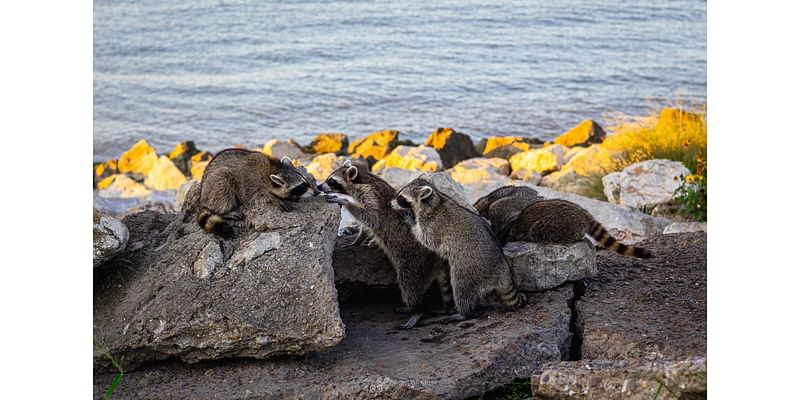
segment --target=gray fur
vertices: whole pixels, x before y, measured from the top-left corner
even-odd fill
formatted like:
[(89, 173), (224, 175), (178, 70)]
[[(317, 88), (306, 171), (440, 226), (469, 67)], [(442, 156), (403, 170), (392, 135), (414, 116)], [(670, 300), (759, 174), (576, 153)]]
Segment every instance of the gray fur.
[(496, 293), (507, 307), (522, 307), (528, 301), (525, 295), (516, 291), (511, 268), (498, 242), (487, 223), (478, 215), (468, 210), (437, 190), (425, 178), (418, 178), (401, 189), (392, 203), (392, 207), (404, 213), (414, 235), (421, 244), (449, 262), (455, 305), (458, 313), (447, 319), (453, 321), (465, 319), (473, 315), (482, 300), (492, 293)]
[(504, 227), (511, 222), (517, 219), (518, 215), (528, 206), (543, 199), (534, 188), (523, 186), (506, 186), (497, 189), (475, 202), (474, 206), (481, 216), (491, 223), (492, 232), (500, 239), (503, 245), (507, 242), (499, 236)]
[[(231, 220), (251, 219), (250, 211), (253, 207), (274, 204), (284, 211), (292, 211), (292, 202), (308, 190), (314, 188), (305, 176), (292, 165), (290, 160), (280, 160), (256, 151), (241, 149), (227, 149), (218, 153), (209, 163), (204, 172), (201, 182), (198, 221), (203, 228), (210, 232), (218, 232), (219, 225)], [(240, 206), (243, 212), (236, 211)]]
[[(396, 193), (388, 183), (379, 177), (359, 167), (347, 163), (333, 172), (319, 188), (322, 192), (343, 194), (349, 198), (331, 196), (330, 201), (338, 203), (347, 208), (357, 222), (372, 236), (374, 241), (385, 253), (395, 268), (403, 302), (407, 311), (418, 312), (424, 293), (435, 280), (439, 285), (445, 307), (450, 303), (450, 287), (446, 262), (424, 247), (414, 238), (409, 226), (404, 223), (401, 216), (391, 208), (390, 203)], [(402, 327), (410, 328), (417, 322), (418, 315), (413, 317)]]

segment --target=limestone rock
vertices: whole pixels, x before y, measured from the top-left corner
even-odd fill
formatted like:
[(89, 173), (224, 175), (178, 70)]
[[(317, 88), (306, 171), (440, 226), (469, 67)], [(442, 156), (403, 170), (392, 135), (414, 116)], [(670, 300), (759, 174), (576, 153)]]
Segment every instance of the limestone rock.
[(177, 191), (173, 190), (157, 191), (151, 191), (147, 190), (146, 195), (130, 197), (120, 197), (119, 191), (109, 190), (95, 190), (93, 193), (93, 206), (103, 213), (122, 219), (125, 215), (147, 210), (151, 210), (163, 213), (174, 213), (177, 209), (175, 204)]
[(199, 152), (193, 141), (183, 141), (177, 145), (167, 156), (183, 174), (187, 176), (191, 176), (191, 171), (193, 156)]
[(107, 160), (109, 161), (95, 163), (93, 167), (94, 173), (93, 185), (96, 188), (99, 182), (119, 172), (116, 160)]
[(643, 209), (651, 209), (656, 206), (667, 202), (671, 200), (675, 191), (681, 184), (680, 176), (687, 176), (691, 173), (682, 163), (668, 160), (647, 160), (626, 166), (622, 171), (609, 174), (603, 177), (604, 192), (609, 202)]
[(348, 148), (349, 141), (347, 136), (343, 133), (323, 133), (315, 136), (310, 145), (305, 148), (306, 152), (315, 154), (334, 153), (338, 155), (342, 155), (345, 154)]
[(514, 145), (505, 145), (496, 148), (484, 154), (484, 157), (489, 158), (500, 158), (508, 160), (513, 156), (527, 150), (522, 150), (521, 148)]
[(156, 151), (146, 140), (142, 139), (120, 156), (118, 163), (118, 168), (120, 173), (126, 173), (130, 172), (135, 173), (140, 173), (146, 176), (157, 162), (158, 158)]
[(101, 189), (100, 193), (104, 197), (113, 197), (126, 198), (143, 197), (147, 196), (152, 192), (146, 186), (136, 181), (124, 174), (115, 174), (98, 183), (98, 189)]
[(515, 152), (515, 150), (507, 150), (512, 148), (521, 151), (527, 151), (535, 147), (541, 146), (543, 142), (536, 138), (516, 136), (493, 136), (482, 139), (476, 146), (477, 151), (487, 157), (499, 157), (507, 159), (510, 157), (502, 157), (498, 155), (489, 155), (498, 151), (509, 152)]
[(463, 160), (471, 158), (478, 157), (479, 155), (470, 137), (469, 136), (455, 131), (451, 128), (437, 128), (427, 139), (424, 145), (432, 147), (439, 153), (444, 168), (447, 169), (451, 168)]
[(340, 291), (343, 286), (352, 285), (357, 286), (361, 285), (378, 288), (384, 288), (396, 286), (396, 272), (386, 255), (378, 246), (356, 245), (350, 245), (356, 240), (356, 235), (348, 235), (337, 238), (333, 256), (333, 266), (335, 273), (337, 287)]
[(195, 184), (199, 185), (199, 181), (195, 180), (190, 180), (184, 184), (179, 187), (176, 192), (175, 204), (178, 209), (182, 208), (184, 202), (188, 193)]
[(399, 189), (418, 177), (422, 174), (420, 171), (415, 171), (401, 168), (389, 167), (381, 170), (378, 175), (390, 184), (394, 189)]
[(186, 176), (175, 165), (167, 156), (161, 156), (149, 171), (144, 182), (145, 186), (157, 190), (176, 190), (183, 184), (187, 182)]
[(581, 146), (587, 146), (591, 144), (597, 144), (602, 142), (606, 135), (606, 134), (602, 127), (593, 120), (587, 119), (555, 139), (554, 143), (562, 145), (566, 147)]
[(307, 168), (308, 172), (317, 180), (321, 182), (325, 180), (335, 170), (343, 165), (347, 158), (331, 153), (317, 155), (308, 165)]
[(599, 176), (603, 176), (616, 170), (617, 162), (614, 154), (603, 148), (597, 145), (594, 145), (582, 150), (575, 155), (559, 170), (543, 177), (542, 181), (540, 182), (541, 186), (552, 188), (564, 192), (578, 193), (584, 195), (599, 195), (602, 199), (602, 193), (593, 193), (599, 190), (595, 187)]
[(406, 146), (401, 145), (397, 147), (387, 156), (373, 165), (372, 172), (379, 173), (385, 168), (394, 167), (417, 171), (434, 172), (442, 169), (442, 161), (437, 151), (431, 147), (421, 145), (416, 147)]
[(668, 234), (689, 233), (694, 232), (707, 232), (707, 222), (676, 222), (669, 225), (664, 229), (663, 234), (667, 235)]
[[(405, 317), (392, 311), (399, 303), (399, 299), (389, 302), (370, 299), (342, 304), (342, 317), (347, 326), (347, 336), (341, 344), (310, 357), (298, 357), (275, 360), (233, 360), (217, 363), (205, 363), (192, 366), (177, 363), (143, 366), (142, 370), (126, 371), (123, 382), (114, 393), (114, 399), (196, 399), (261, 398), (352, 399), (461, 399), (476, 396), (519, 377), (530, 376), (545, 364), (560, 360), (571, 337), (569, 329), (571, 288), (560, 288), (555, 290), (532, 294), (528, 306), (514, 311), (489, 311), (476, 318), (458, 324), (432, 325), (399, 332), (395, 327)], [(94, 375), (94, 397), (101, 397), (114, 377), (114, 373)]]
[(621, 361), (590, 360), (566, 361), (547, 364), (531, 376), (531, 385), (534, 398), (561, 399), (597, 399), (640, 400), (706, 398), (707, 388), (707, 357), (698, 356), (678, 361), (625, 360)]
[[(129, 215), (123, 220), (130, 230), (130, 249), (123, 252), (127, 268), (117, 269), (122, 272), (95, 277), (94, 296), (94, 336), (125, 365), (174, 357), (192, 363), (202, 360), (238, 357), (268, 358), (283, 355), (299, 355), (328, 348), (340, 342), (344, 336), (344, 326), (340, 318), (332, 264), (333, 245), (339, 220), (339, 207), (315, 197), (297, 203), (295, 211), (283, 212), (267, 206), (256, 210), (258, 225), (265, 225), (268, 230), (263, 232), (251, 231), (243, 222), (235, 223), (235, 239), (224, 241), (203, 231), (194, 219), (200, 190), (192, 189), (187, 195), (182, 214), (167, 215), (151, 212)], [(96, 366), (105, 364), (103, 359), (95, 358)]]
[(472, 158), (461, 162), (456, 165), (449, 171), (451, 176), (455, 181), (463, 184), (474, 183), (487, 180), (492, 180), (499, 176), (506, 177), (510, 171), (509, 162), (501, 158)]
[(268, 155), (278, 158), (288, 157), (294, 160), (304, 159), (305, 155), (298, 143), (291, 139), (285, 141), (281, 140), (273, 139), (263, 145), (262, 152)]
[(473, 205), (474, 201), (470, 201), (468, 200), (463, 186), (454, 180), (449, 173), (441, 171), (442, 172), (426, 173), (421, 176), (431, 182), (432, 186), (449, 197), (463, 207), (473, 212), (477, 213), (477, 211)]
[(503, 249), (512, 267), (518, 288), (525, 291), (540, 291), (550, 289), (569, 281), (575, 281), (585, 278), (592, 277), (597, 274), (596, 256), (594, 247), (585, 241), (582, 241), (567, 245), (550, 245), (522, 242), (509, 242)]
[(97, 208), (94, 208), (93, 215), (93, 267), (96, 268), (112, 258), (124, 250), (128, 242), (129, 234), (127, 227), (120, 221), (110, 216), (101, 214)]
[(210, 161), (192, 161), (191, 174), (191, 178), (198, 181), (202, 180), (203, 175), (206, 168)]
[(530, 171), (534, 171), (541, 175), (544, 175), (551, 172), (559, 170), (565, 162), (564, 160), (567, 150), (564, 146), (558, 145), (553, 145), (527, 151), (513, 155), (509, 160), (512, 171), (517, 171), (521, 170)]
[(348, 153), (355, 157), (367, 159), (372, 164), (386, 157), (397, 145), (399, 132), (394, 130), (384, 130), (386, 131), (376, 132), (371, 134), (366, 137), (351, 142), (348, 148)]
[(543, 179), (542, 175), (535, 171), (530, 171), (523, 168), (511, 173), (510, 178), (516, 180), (520, 180), (526, 183), (533, 185), (538, 185), (541, 181)]

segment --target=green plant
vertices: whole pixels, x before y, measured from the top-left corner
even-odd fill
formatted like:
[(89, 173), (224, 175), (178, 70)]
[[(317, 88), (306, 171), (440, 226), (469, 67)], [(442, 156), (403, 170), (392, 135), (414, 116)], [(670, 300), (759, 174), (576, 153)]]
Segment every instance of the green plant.
[(696, 162), (696, 173), (685, 176), (681, 176), (681, 186), (677, 188), (673, 196), (678, 205), (678, 213), (692, 216), (697, 221), (707, 221), (707, 183), (706, 162), (703, 156), (697, 155), (695, 160)]
[(124, 372), (116, 358), (112, 356), (110, 352), (105, 345), (99, 341), (95, 337), (94, 342), (94, 350), (109, 359), (114, 366), (119, 372), (111, 383), (103, 397), (104, 400), (108, 400), (112, 398), (113, 393), (120, 383), (123, 377)]

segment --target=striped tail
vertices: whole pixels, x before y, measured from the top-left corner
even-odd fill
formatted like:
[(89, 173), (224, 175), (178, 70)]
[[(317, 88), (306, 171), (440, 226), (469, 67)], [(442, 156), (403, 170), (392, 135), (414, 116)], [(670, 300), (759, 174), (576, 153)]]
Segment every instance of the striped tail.
[(652, 253), (648, 250), (644, 248), (631, 245), (626, 245), (621, 243), (607, 232), (607, 230), (599, 223), (597, 221), (593, 221), (590, 230), (590, 235), (603, 247), (626, 256), (632, 256), (645, 259), (652, 257)]
[(199, 224), (206, 232), (215, 234), (226, 239), (230, 238), (233, 234), (233, 229), (221, 216), (204, 207), (198, 212), (197, 219)]
[(513, 284), (512, 284), (507, 287), (498, 291), (500, 298), (504, 305), (512, 309), (520, 308), (526, 305), (528, 300), (527, 295), (521, 292), (518, 292)]

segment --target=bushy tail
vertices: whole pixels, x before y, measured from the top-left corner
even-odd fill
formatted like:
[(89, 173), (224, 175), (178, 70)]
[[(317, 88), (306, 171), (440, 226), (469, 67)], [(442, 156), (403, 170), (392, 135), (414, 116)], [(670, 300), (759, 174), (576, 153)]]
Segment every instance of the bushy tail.
[(513, 283), (505, 288), (498, 291), (500, 298), (504, 305), (512, 309), (524, 307), (527, 303), (528, 299), (526, 294), (517, 291)]
[(228, 239), (233, 235), (233, 228), (219, 215), (204, 207), (198, 212), (197, 219), (200, 226), (206, 231), (210, 233), (213, 233), (223, 238)]
[(652, 253), (648, 250), (644, 248), (631, 245), (626, 245), (621, 243), (607, 232), (607, 231), (601, 224), (596, 221), (593, 221), (590, 231), (590, 235), (602, 246), (625, 256), (632, 256), (645, 259), (652, 257)]

